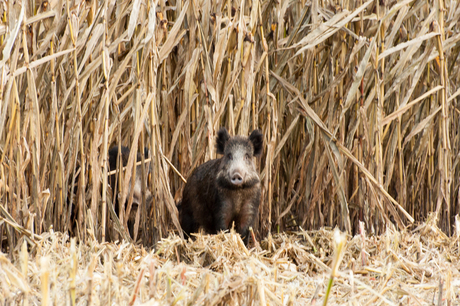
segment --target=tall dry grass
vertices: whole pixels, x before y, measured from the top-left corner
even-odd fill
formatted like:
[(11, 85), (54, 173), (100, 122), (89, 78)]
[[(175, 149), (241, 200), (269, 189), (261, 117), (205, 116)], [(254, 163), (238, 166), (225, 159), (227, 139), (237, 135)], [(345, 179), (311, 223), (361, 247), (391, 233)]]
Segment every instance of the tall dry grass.
[[(49, 230), (68, 231), (80, 238), (130, 238), (125, 229), (133, 200), (127, 189), (132, 175), (136, 175), (135, 153), (149, 147), (151, 158), (144, 163), (153, 169), (149, 178), (145, 167), (140, 174), (154, 195), (153, 208), (148, 212), (144, 204), (137, 214), (135, 237), (150, 245), (179, 227), (175, 203), (180, 199), (184, 183), (180, 175), (187, 178), (196, 165), (215, 157), (214, 138), (219, 127), (226, 126), (233, 134), (247, 134), (254, 128), (262, 129), (266, 143), (263, 155), (257, 162), (262, 181), (262, 197), (257, 228), (259, 235), (301, 227), (307, 229), (329, 226), (355, 232), (359, 220), (364, 221), (368, 231), (378, 233), (388, 226), (406, 227), (434, 212), (440, 227), (449, 233), (460, 206), (460, 60), (460, 4), (455, 1), (258, 1), (163, 0), (133, 1), (45, 1), (2, 1), (0, 109), (0, 228), (2, 249), (12, 251), (21, 237), (33, 240), (33, 234)], [(113, 210), (112, 192), (107, 183), (107, 150), (113, 145), (128, 145), (133, 150), (126, 171), (117, 174), (121, 201), (128, 199), (124, 212), (117, 217)]]

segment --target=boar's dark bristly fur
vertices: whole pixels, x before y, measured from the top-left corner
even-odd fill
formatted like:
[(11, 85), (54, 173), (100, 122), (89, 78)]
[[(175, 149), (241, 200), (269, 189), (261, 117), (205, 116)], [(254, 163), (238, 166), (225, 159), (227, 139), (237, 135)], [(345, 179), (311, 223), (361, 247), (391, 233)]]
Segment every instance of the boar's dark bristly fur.
[(216, 146), (217, 153), (224, 156), (220, 158), (208, 161), (195, 169), (189, 179), (184, 189), (182, 200), (179, 206), (181, 227), (188, 236), (202, 228), (211, 235), (223, 230), (230, 229), (234, 223), (237, 232), (248, 241), (249, 227), (253, 226), (260, 202), (260, 180), (253, 161), (253, 157), (262, 154), (263, 136), (259, 130), (253, 131), (249, 137), (239, 136), (231, 137), (225, 128), (221, 128), (217, 133)]

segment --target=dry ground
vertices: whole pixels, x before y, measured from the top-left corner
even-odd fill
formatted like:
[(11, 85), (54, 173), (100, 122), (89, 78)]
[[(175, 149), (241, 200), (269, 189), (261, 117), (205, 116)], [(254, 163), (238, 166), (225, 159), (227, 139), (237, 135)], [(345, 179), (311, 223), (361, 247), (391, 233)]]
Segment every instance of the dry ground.
[[(11, 261), (6, 254), (0, 254), (0, 297), (2, 304), (43, 305), (49, 304), (60, 305), (127, 305), (265, 305), (323, 305), (326, 290), (331, 274), (331, 264), (335, 256), (334, 245), (334, 232), (328, 228), (323, 230), (274, 235), (247, 250), (238, 234), (228, 233), (212, 236), (200, 235), (193, 241), (184, 242), (173, 233), (151, 250), (127, 243), (99, 243), (95, 241), (75, 245), (67, 235), (50, 231), (34, 238), (36, 245), (27, 249), (18, 247)], [(360, 235), (347, 238), (346, 246), (338, 273), (334, 281), (327, 305), (458, 305), (460, 292), (459, 234), (447, 238), (435, 225), (434, 219), (410, 231), (400, 232), (388, 229), (384, 235), (367, 237)]]

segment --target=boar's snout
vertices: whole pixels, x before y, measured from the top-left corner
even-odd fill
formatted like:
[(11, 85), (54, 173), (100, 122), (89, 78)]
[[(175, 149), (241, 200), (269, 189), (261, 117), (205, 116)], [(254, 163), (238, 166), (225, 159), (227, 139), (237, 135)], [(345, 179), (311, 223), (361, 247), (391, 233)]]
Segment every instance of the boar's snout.
[(244, 180), (243, 178), (243, 174), (239, 171), (233, 171), (232, 175), (231, 176), (231, 181), (233, 185), (237, 186), (242, 185)]

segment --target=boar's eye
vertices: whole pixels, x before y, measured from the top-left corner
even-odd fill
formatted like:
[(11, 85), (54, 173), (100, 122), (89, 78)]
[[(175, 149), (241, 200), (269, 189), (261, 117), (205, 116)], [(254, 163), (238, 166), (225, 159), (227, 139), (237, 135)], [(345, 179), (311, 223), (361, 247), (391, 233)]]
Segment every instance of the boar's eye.
[(247, 152), (245, 155), (245, 160), (249, 160), (250, 158), (249, 154)]
[(233, 157), (231, 153), (228, 153), (227, 155), (228, 159), (233, 160)]

